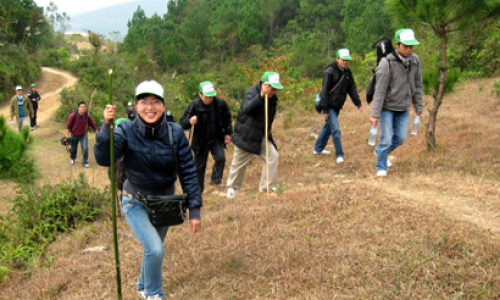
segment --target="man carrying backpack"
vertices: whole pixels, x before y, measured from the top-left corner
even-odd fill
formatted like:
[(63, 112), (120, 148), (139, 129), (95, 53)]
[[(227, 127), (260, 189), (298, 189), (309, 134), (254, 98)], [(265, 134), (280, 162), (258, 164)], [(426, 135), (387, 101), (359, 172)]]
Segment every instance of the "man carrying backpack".
[(373, 98), (372, 111), (370, 119), (371, 125), (376, 127), (380, 122), (380, 139), (379, 144), (375, 150), (377, 157), (377, 176), (387, 176), (387, 168), (392, 165), (388, 158), (388, 154), (406, 141), (410, 106), (414, 104), (418, 116), (422, 116), (423, 106), (423, 97), (422, 70), (420, 61), (417, 55), (412, 52), (413, 46), (420, 44), (415, 38), (413, 30), (405, 28), (397, 31), (395, 35), (395, 50), (382, 59), (376, 69), (376, 81), (375, 90)]
[(88, 129), (89, 125), (95, 132), (97, 132), (97, 128), (92, 117), (88, 114), (87, 109), (86, 103), (82, 101), (78, 103), (78, 110), (72, 112), (69, 116), (67, 122), (67, 127), (66, 140), (71, 132), (71, 139), (72, 143), (70, 152), (71, 156), (70, 164), (74, 164), (74, 160), (76, 159), (77, 153), (78, 142), (80, 142), (83, 154), (83, 166), (87, 168), (89, 167), (88, 160)]
[(330, 151), (324, 149), (328, 142), (329, 136), (332, 136), (333, 141), (336, 152), (336, 160), (338, 164), (344, 162), (344, 153), (341, 142), (341, 135), (338, 117), (348, 94), (353, 102), (359, 109), (362, 114), (363, 108), (357, 91), (355, 82), (348, 64), (351, 58), (349, 49), (338, 49), (336, 60), (328, 66), (324, 72), (320, 106), (323, 112), (323, 116), (325, 119), (325, 124), (318, 136), (313, 152), (315, 154), (330, 154)]

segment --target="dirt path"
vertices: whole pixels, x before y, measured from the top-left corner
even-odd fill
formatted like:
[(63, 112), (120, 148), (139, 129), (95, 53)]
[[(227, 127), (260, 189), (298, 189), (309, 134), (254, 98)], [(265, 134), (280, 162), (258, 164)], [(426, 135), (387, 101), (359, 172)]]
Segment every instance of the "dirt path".
[[(79, 149), (76, 163), (72, 167), (69, 163), (69, 156), (64, 147), (60, 143), (60, 138), (64, 136), (66, 131), (64, 124), (55, 121), (56, 110), (60, 107), (59, 93), (65, 87), (70, 87), (78, 83), (78, 78), (68, 72), (53, 68), (43, 67), (41, 77), (36, 83), (42, 99), (39, 105), (38, 116), (38, 124), (41, 126), (32, 132), (35, 137), (33, 149), (38, 169), (42, 176), (38, 183), (42, 184), (47, 183), (54, 184), (76, 175), (81, 171), (89, 178), (90, 182), (101, 183), (96, 185), (103, 187), (107, 182), (107, 176), (105, 168), (97, 167), (95, 163), (92, 149), (95, 142), (95, 134), (89, 133), (89, 162), (92, 168), (84, 169), (81, 164), (81, 149)], [(16, 184), (9, 182), (0, 182), (0, 212), (10, 209), (10, 203), (3, 198), (10, 198), (14, 197)], [(10, 120), (9, 104), (7, 103), (0, 107), (0, 113)]]

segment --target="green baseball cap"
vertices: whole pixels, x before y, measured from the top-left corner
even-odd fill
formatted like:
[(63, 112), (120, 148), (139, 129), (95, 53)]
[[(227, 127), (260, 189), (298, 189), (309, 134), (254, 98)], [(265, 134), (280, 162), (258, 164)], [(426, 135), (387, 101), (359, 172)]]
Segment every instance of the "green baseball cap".
[(38, 86), (34, 83), (32, 84), (31, 85), (32, 88)]
[(262, 82), (270, 84), (273, 88), (278, 89), (283, 89), (283, 85), (280, 82), (280, 76), (278, 73), (274, 72), (265, 72), (261, 80)]
[(398, 30), (395, 34), (395, 42), (398, 43), (402, 43), (402, 44), (411, 46), (412, 45), (419, 45), (419, 43), (415, 38), (415, 34), (413, 30), (408, 28)]
[(162, 86), (157, 82), (153, 80), (149, 81), (144, 81), (139, 84), (136, 88), (135, 97), (137, 100), (137, 97), (143, 94), (150, 94), (158, 96), (160, 98), (165, 102), (164, 90)]
[(204, 95), (208, 97), (212, 97), (216, 96), (216, 91), (215, 91), (213, 83), (209, 81), (205, 81), (201, 83), (200, 82), (199, 88), (201, 93)]
[(337, 58), (340, 58), (344, 60), (352, 60), (352, 57), (350, 55), (350, 51), (348, 49), (344, 48), (343, 49), (339, 49), (337, 52)]

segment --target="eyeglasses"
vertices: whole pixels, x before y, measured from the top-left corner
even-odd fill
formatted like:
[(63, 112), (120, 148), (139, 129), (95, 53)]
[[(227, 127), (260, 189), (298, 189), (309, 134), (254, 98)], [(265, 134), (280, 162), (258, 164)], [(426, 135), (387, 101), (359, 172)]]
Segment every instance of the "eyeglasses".
[(139, 100), (138, 103), (139, 106), (147, 107), (147, 106), (151, 105), (158, 108), (159, 107), (163, 106), (163, 101), (159, 100), (146, 100), (142, 99), (144, 100)]

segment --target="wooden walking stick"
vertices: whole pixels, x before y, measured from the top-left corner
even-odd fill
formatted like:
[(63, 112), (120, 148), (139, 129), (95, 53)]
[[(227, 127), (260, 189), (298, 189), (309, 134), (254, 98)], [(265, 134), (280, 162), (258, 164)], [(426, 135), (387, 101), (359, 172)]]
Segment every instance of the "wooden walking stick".
[(268, 135), (268, 96), (266, 93), (265, 98), (265, 130), (266, 150), (266, 181), (267, 193), (266, 195), (268, 198), (269, 194), (269, 154)]
[[(112, 215), (113, 237), (114, 247), (115, 261), (115, 265), (117, 277), (117, 289), (118, 299), (121, 300), (122, 298), (121, 283), (120, 266), (119, 259), (118, 242), (117, 238), (116, 209), (116, 181), (114, 151), (114, 120), (110, 120), (110, 168), (111, 182), (112, 204)], [(109, 102), (111, 106), (112, 100), (112, 68), (109, 71)]]
[(190, 133), (189, 142), (189, 146), (193, 145), (192, 144), (193, 137), (194, 133), (194, 125), (191, 125)]

